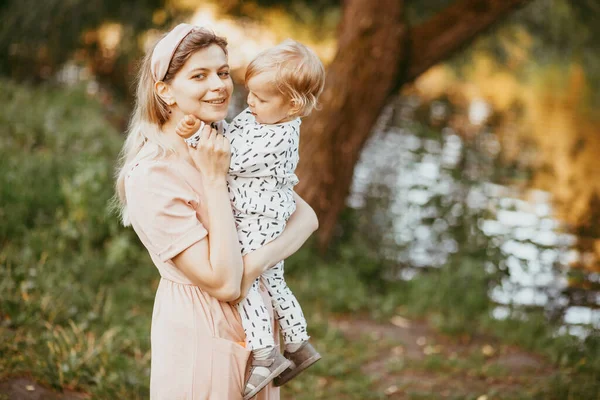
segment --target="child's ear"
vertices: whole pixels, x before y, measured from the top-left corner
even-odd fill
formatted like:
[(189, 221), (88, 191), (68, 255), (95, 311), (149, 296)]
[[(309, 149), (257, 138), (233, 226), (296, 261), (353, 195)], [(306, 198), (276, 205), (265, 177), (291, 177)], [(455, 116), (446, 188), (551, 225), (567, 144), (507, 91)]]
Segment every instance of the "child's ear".
[(295, 99), (291, 99), (290, 102), (290, 110), (288, 114), (291, 116), (291, 115), (295, 115), (299, 114), (300, 110), (300, 102)]
[(159, 81), (155, 83), (155, 90), (158, 95), (166, 104), (171, 105), (175, 104), (175, 101), (171, 93), (171, 91), (169, 85), (168, 85), (162, 81)]

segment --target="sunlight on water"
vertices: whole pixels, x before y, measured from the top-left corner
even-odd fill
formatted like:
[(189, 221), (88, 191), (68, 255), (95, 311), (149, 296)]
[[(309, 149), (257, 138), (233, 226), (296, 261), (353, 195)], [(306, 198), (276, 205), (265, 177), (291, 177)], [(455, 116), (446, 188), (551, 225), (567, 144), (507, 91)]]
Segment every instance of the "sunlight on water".
[[(600, 294), (573, 280), (571, 272), (580, 265), (597, 265), (597, 255), (581, 248), (581, 238), (573, 232), (580, 210), (569, 207), (562, 199), (581, 182), (589, 181), (589, 168), (580, 171), (571, 167), (571, 179), (579, 181), (565, 183), (551, 173), (540, 170), (544, 164), (558, 168), (568, 157), (569, 148), (552, 147), (553, 152), (548, 153), (549, 135), (553, 140), (560, 128), (562, 136), (591, 133), (582, 129), (585, 123), (572, 119), (570, 124), (560, 124), (550, 131), (547, 123), (533, 124), (531, 113), (541, 119), (540, 104), (529, 104), (524, 107), (522, 120), (513, 119), (507, 90), (524, 91), (524, 98), (515, 94), (513, 100), (532, 102), (541, 97), (540, 103), (556, 104), (546, 97), (527, 93), (520, 84), (503, 74), (499, 78), (505, 88), (499, 102), (484, 88), (476, 89), (477, 80), (466, 83), (452, 80), (449, 72), (440, 67), (432, 71), (415, 84), (419, 92), (405, 95), (391, 105), (383, 129), (377, 130), (364, 151), (357, 169), (349, 205), (355, 208), (363, 208), (373, 186), (373, 179), (379, 182), (393, 182), (390, 210), (393, 216), (393, 240), (386, 244), (398, 249), (397, 260), (409, 267), (401, 269), (399, 279), (413, 279), (419, 268), (442, 267), (464, 244), (453, 237), (452, 228), (464, 214), (472, 214), (478, 229), (501, 251), (509, 273), (490, 293), (491, 299), (499, 305), (493, 314), (497, 318), (506, 318), (512, 309), (533, 307), (544, 308), (550, 318), (559, 315), (571, 334), (584, 335), (591, 329), (600, 329)], [(533, 171), (531, 180), (514, 179), (500, 183), (494, 180), (494, 161), (500, 154), (505, 164), (517, 160)], [(446, 120), (447, 125), (436, 132), (428, 132), (414, 125), (419, 107), (429, 107), (429, 120)], [(516, 135), (521, 141), (527, 135), (536, 144), (534, 157), (523, 164), (528, 155), (527, 149), (509, 146)], [(448, 94), (462, 97), (463, 106), (454, 111), (444, 110), (444, 103), (434, 99)], [(546, 117), (556, 122), (557, 116), (576, 112), (571, 109), (561, 110), (551, 106)], [(590, 184), (588, 190), (570, 193), (589, 199), (595, 191), (596, 184)], [(598, 279), (591, 269), (584, 271), (584, 281), (592, 283)], [(492, 116), (502, 113), (506, 114), (499, 124), (493, 125), (488, 122)], [(600, 144), (600, 135), (596, 135), (591, 139)], [(488, 82), (496, 90), (503, 85)], [(543, 136), (541, 128), (553, 134)]]

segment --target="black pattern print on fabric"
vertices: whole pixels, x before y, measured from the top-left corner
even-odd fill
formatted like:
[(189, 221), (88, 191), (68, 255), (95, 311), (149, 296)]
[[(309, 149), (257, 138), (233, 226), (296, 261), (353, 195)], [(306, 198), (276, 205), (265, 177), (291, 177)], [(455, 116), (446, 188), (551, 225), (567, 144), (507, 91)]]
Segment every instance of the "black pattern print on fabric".
[[(285, 228), (287, 221), (296, 208), (293, 187), (299, 182), (295, 172), (299, 159), (298, 151), (300, 127), (300, 118), (283, 124), (269, 125), (258, 124), (248, 108), (236, 117), (224, 133), (231, 143), (231, 160), (228, 177), (228, 190), (233, 208), (234, 217), (243, 254), (256, 250), (280, 235)], [(305, 319), (300, 306), (284, 279), (284, 262), (281, 261), (255, 281), (247, 297), (238, 305), (249, 348), (254, 349), (274, 346), (271, 328), (271, 322), (259, 291), (260, 281), (271, 296), (275, 319), (280, 327), (285, 343), (298, 342), (308, 339)]]

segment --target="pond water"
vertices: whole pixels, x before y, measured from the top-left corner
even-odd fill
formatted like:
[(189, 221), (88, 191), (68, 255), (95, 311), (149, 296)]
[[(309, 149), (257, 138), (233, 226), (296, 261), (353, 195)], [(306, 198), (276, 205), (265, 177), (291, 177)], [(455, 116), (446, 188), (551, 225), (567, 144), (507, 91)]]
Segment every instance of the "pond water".
[[(352, 191), (348, 201), (351, 207), (367, 210), (370, 203), (381, 209), (368, 211), (373, 223), (386, 231), (379, 239), (386, 255), (399, 263), (396, 279), (411, 279), (425, 268), (443, 268), (452, 255), (460, 255), (465, 247), (478, 248), (490, 257), (481, 257), (481, 268), (494, 268), (507, 272), (488, 293), (496, 305), (494, 317), (504, 318), (518, 310), (542, 309), (548, 318), (562, 323), (563, 329), (581, 337), (600, 329), (600, 272), (587, 267), (597, 265), (594, 254), (584, 250), (580, 244), (591, 239), (576, 235), (577, 228), (557, 218), (553, 193), (533, 187), (535, 171), (506, 161), (503, 153), (502, 139), (494, 130), (494, 125), (482, 123), (489, 115), (491, 106), (480, 100), (471, 102), (463, 111), (457, 111), (450, 102), (443, 100), (426, 102), (415, 95), (404, 95), (393, 101), (384, 112), (357, 165)], [(453, 113), (462, 113), (469, 129), (453, 129)], [(384, 202), (369, 202), (372, 197), (387, 198)]]

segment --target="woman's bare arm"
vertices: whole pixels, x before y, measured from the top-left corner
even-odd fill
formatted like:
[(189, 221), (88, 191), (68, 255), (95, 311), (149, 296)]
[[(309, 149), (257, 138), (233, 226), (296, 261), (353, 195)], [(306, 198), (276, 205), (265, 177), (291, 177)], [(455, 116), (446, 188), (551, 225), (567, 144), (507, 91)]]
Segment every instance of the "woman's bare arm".
[(193, 245), (173, 258), (173, 262), (192, 282), (205, 290), (211, 295), (221, 301), (231, 301), (237, 298), (239, 294), (243, 271), (243, 264), (240, 247), (226, 184), (226, 175), (229, 164), (230, 154), (229, 140), (218, 134), (207, 125), (195, 150), (189, 150), (191, 156), (203, 176), (204, 199), (208, 212), (209, 237)]
[(210, 236), (195, 244), (172, 259), (175, 265), (195, 284), (205, 290), (212, 296), (221, 301), (231, 301), (239, 297), (240, 283), (242, 279), (243, 267), (241, 252), (225, 181), (221, 183), (214, 182), (208, 185), (204, 184), (205, 194), (204, 199), (208, 209), (208, 225), (210, 229)]
[(237, 300), (238, 301), (245, 297), (252, 284), (263, 272), (272, 267), (280, 261), (285, 259), (292, 255), (303, 245), (313, 232), (318, 229), (318, 219), (313, 209), (298, 195), (294, 193), (296, 204), (296, 210), (289, 219), (283, 233), (278, 237), (264, 246), (244, 256), (244, 271), (242, 281), (240, 296)]

